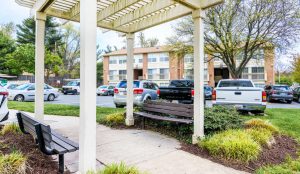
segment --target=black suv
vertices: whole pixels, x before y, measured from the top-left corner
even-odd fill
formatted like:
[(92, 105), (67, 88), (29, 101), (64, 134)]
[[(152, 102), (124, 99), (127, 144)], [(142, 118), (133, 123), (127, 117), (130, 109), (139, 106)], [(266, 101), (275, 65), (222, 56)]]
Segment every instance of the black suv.
[(300, 103), (300, 87), (298, 87), (294, 89), (293, 92), (293, 99), (299, 103)]
[(267, 97), (267, 101), (270, 102), (275, 101), (279, 101), (288, 102), (286, 103), (291, 104), (293, 99), (293, 93), (289, 86), (285, 85), (268, 85), (263, 89), (266, 91)]

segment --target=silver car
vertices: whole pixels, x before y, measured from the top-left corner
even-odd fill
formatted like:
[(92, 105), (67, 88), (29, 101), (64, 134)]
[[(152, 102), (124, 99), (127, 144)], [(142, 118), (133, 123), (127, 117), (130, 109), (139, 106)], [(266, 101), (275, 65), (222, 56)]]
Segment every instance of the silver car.
[(0, 86), (0, 122), (4, 121), (8, 119), (9, 112), (7, 104), (8, 90)]
[[(9, 94), (8, 99), (11, 100), (23, 102), (24, 101), (34, 101), (35, 97), (35, 84), (33, 83), (26, 83), (28, 84), (24, 84), (17, 87), (15, 89), (9, 90)], [(46, 84), (44, 86), (44, 100), (52, 101), (59, 96), (59, 94), (58, 89), (52, 87)]]
[[(153, 82), (149, 81), (134, 81), (133, 87), (134, 99), (134, 105), (140, 105), (145, 102), (143, 101), (150, 100), (157, 100), (158, 98), (158, 90), (159, 88), (157, 84)], [(113, 100), (117, 108), (123, 107), (126, 106), (126, 102), (127, 90), (126, 91), (127, 85), (127, 81), (122, 81), (118, 83), (118, 84), (114, 89), (114, 96)]]

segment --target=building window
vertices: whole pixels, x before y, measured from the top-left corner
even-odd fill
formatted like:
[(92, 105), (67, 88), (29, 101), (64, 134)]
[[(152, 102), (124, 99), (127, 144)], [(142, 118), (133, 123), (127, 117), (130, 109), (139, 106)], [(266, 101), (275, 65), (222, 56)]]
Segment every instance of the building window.
[(157, 61), (156, 57), (148, 57), (148, 62), (157, 62)]
[(118, 71), (116, 70), (109, 70), (109, 80), (114, 81), (112, 80), (116, 80), (117, 75)]
[(162, 68), (164, 69), (160, 69), (160, 79), (169, 79), (169, 69), (167, 68)]
[(109, 64), (117, 64), (117, 59), (113, 58), (110, 58), (109, 60)]
[(160, 86), (163, 87), (168, 87), (169, 85), (169, 83), (160, 83)]
[(160, 62), (168, 62), (169, 61), (169, 57), (160, 57)]
[(193, 56), (190, 54), (186, 55), (184, 57), (184, 63), (193, 63), (194, 61)]
[(185, 69), (184, 75), (185, 73), (185, 79), (192, 80), (193, 80), (193, 69)]
[(242, 79), (249, 79), (249, 68), (247, 67), (243, 69), (242, 74)]
[(125, 70), (119, 70), (119, 80), (123, 80), (127, 78), (126, 77), (127, 71)]
[(143, 58), (135, 58), (135, 63), (143, 63)]
[(264, 67), (252, 67), (252, 80), (264, 80), (265, 79), (264, 74)]
[(119, 64), (126, 64), (127, 60), (125, 59), (119, 59)]
[(154, 79), (154, 77), (156, 73), (156, 69), (148, 69), (148, 80), (150, 80)]

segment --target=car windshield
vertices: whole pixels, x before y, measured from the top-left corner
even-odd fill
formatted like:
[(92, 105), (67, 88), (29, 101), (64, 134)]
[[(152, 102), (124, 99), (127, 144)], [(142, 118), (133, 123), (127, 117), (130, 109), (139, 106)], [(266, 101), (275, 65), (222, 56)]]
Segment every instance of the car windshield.
[(17, 90), (24, 90), (31, 86), (31, 84), (24, 84), (22, 85), (21, 85), (15, 88)]
[(276, 90), (286, 91), (290, 91), (290, 88), (287, 86), (274, 86), (273, 89)]
[(253, 87), (253, 83), (252, 85), (251, 81), (243, 81), (237, 80), (233, 80), (231, 81), (221, 81), (218, 87)]
[(101, 86), (98, 88), (103, 89), (107, 88), (107, 86)]
[(68, 83), (67, 86), (77, 86), (78, 84), (78, 82), (76, 81), (72, 81)]
[[(127, 88), (127, 81), (122, 81), (118, 84), (117, 88)], [(134, 81), (133, 86), (133, 88), (139, 88), (140, 84), (140, 82), (138, 81)]]

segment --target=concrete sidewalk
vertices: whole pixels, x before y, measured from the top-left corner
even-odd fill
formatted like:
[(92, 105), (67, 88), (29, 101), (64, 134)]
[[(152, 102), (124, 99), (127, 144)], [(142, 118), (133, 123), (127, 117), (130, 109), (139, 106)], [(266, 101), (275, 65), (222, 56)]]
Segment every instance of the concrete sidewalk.
[[(112, 163), (116, 163), (123, 162), (128, 165), (133, 165), (137, 167), (141, 170), (153, 174), (236, 174), (245, 173), (213, 162), (178, 149), (180, 148), (180, 142), (174, 139), (158, 133), (146, 130), (117, 130), (101, 125), (97, 125), (97, 168), (101, 169), (105, 165)], [(53, 116), (45, 116), (45, 122), (50, 125), (54, 129), (78, 143), (79, 137), (79, 117)], [(78, 151), (71, 153), (65, 155), (65, 162), (66, 166), (72, 173), (78, 171)], [(15, 111), (11, 110), (10, 121), (15, 119)]]

